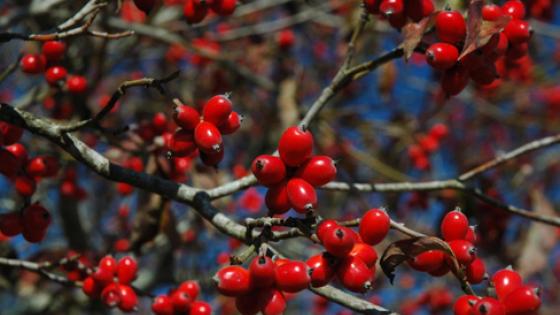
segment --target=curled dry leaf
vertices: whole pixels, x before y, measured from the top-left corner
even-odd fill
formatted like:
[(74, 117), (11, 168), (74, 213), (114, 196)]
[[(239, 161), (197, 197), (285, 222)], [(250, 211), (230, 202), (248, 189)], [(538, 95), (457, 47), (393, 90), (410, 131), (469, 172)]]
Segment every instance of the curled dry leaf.
[(434, 24), (435, 17), (438, 12), (435, 12), (429, 16), (425, 17), (417, 23), (411, 22), (407, 23), (402, 29), (402, 32), (404, 39), (400, 46), (403, 49), (405, 61), (407, 61), (412, 55), (420, 43), (426, 30)]

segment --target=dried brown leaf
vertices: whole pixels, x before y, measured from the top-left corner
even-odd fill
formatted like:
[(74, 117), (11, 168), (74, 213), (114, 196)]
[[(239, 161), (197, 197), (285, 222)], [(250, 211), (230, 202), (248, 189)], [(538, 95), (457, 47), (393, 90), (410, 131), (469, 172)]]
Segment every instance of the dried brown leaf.
[(438, 13), (436, 13), (424, 18), (417, 23), (411, 22), (407, 23), (402, 29), (402, 32), (404, 39), (400, 46), (403, 49), (405, 61), (407, 61), (412, 55), (417, 47), (420, 43), (423, 37), (426, 30), (429, 26), (433, 24), (435, 15)]

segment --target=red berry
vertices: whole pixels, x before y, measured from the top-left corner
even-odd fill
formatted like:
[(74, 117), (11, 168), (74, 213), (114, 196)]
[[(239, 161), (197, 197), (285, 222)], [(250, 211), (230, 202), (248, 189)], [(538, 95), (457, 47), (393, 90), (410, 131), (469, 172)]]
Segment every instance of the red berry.
[(402, 0), (382, 0), (379, 6), (379, 11), (386, 16), (397, 15), (402, 15), (404, 12), (404, 1)]
[(454, 96), (460, 93), (467, 85), (469, 81), (469, 73), (467, 68), (459, 64), (446, 70), (443, 75), (441, 81), (441, 85), (444, 92), (449, 96)]
[(208, 11), (206, 3), (199, 0), (186, 0), (183, 9), (183, 13), (186, 19), (189, 24), (193, 24), (201, 22), (206, 16)]
[(228, 16), (232, 14), (233, 14), (237, 4), (237, 0), (213, 0), (211, 3), (211, 7), (213, 11), (217, 14), (221, 16)]
[(83, 281), (82, 290), (86, 295), (87, 295), (92, 298), (94, 298), (98, 297), (102, 289), (98, 282), (94, 280), (94, 278), (90, 276), (89, 276)]
[(506, 314), (510, 315), (524, 315), (528, 313), (537, 311), (541, 304), (541, 300), (539, 294), (539, 289), (531, 286), (520, 286), (508, 294), (503, 301), (504, 307), (505, 305)]
[(275, 265), (273, 261), (269, 257), (265, 256), (256, 256), (252, 261), (249, 267), (249, 271), (251, 283), (252, 287), (257, 288), (264, 288), (269, 287), (273, 285), (275, 280)]
[(55, 62), (61, 60), (65, 52), (66, 48), (66, 46), (64, 42), (58, 41), (48, 41), (43, 44), (42, 49), (42, 53), (46, 58), (48, 61)]
[(39, 156), (32, 159), (27, 163), (26, 168), (26, 173), (33, 177), (50, 177), (55, 176), (59, 169), (59, 165), (57, 159), (50, 156)]
[(375, 275), (372, 269), (367, 266), (362, 260), (356, 257), (346, 257), (341, 263), (337, 270), (337, 274), (338, 278), (344, 286), (346, 288), (351, 291), (359, 293), (364, 293), (371, 287), (371, 283)]
[(472, 284), (478, 284), (485, 280), (487, 277), (485, 265), (482, 259), (481, 259), (477, 257), (466, 267), (466, 273), (468, 282)]
[(23, 214), (22, 218), (23, 222), (23, 227), (24, 231), (27, 230), (36, 230), (34, 229), (42, 230), (46, 229), (50, 224), (52, 219), (49, 212), (42, 205), (38, 203), (34, 203), (23, 210)]
[(327, 285), (330, 281), (334, 275), (336, 270), (333, 259), (328, 256), (324, 254), (317, 254), (309, 258), (306, 263), (311, 271), (310, 278), (312, 287), (321, 287)]
[(214, 124), (206, 121), (201, 121), (197, 126), (194, 131), (194, 140), (198, 148), (202, 151), (208, 153), (219, 152), (222, 142), (222, 136), (220, 132)]
[(359, 227), (359, 233), (364, 243), (371, 245), (375, 245), (381, 242), (385, 238), (389, 231), (390, 227), (390, 219), (388, 215), (384, 210), (378, 209), (370, 209), (362, 218)]
[(508, 0), (503, 4), (501, 9), (502, 9), (503, 14), (507, 15), (512, 17), (513, 20), (520, 20), (524, 18), (526, 13), (525, 6), (522, 1), (516, 0)]
[(73, 75), (68, 77), (66, 82), (67, 88), (70, 93), (77, 94), (82, 94), (86, 92), (87, 88), (87, 80), (84, 76), (74, 75)]
[(120, 301), (118, 304), (119, 309), (124, 312), (131, 312), (135, 310), (138, 303), (138, 298), (135, 291), (129, 286), (127, 285), (118, 285), (118, 290), (120, 297)]
[(136, 277), (138, 269), (137, 263), (135, 259), (129, 256), (125, 256), (118, 261), (117, 272), (117, 276), (119, 280), (119, 283), (124, 284), (128, 284), (132, 282)]
[(459, 52), (457, 48), (451, 44), (445, 43), (435, 43), (430, 46), (426, 51), (426, 55), (428, 63), (434, 68), (440, 70), (445, 70), (451, 68), (457, 61), (459, 56)]
[(156, 3), (156, 1), (154, 0), (134, 0), (134, 4), (135, 4), (137, 8), (144, 12), (145, 14), (149, 14), (154, 7)]
[(0, 232), (5, 235), (11, 237), (17, 235), (21, 233), (23, 229), (23, 225), (21, 216), (19, 212), (15, 211), (16, 212), (11, 212), (0, 215)]
[(422, 151), (428, 153), (432, 153), (437, 151), (439, 147), (439, 141), (435, 138), (430, 135), (426, 135), (428, 136), (421, 136), (418, 141), (420, 148), (421, 146)]
[(233, 265), (231, 266), (227, 266), (219, 270), (214, 277), (214, 280), (217, 286), (218, 291), (223, 295), (228, 296), (240, 296), (245, 294), (249, 292), (250, 288), (250, 276), (248, 271), (242, 267)]
[(506, 36), (511, 44), (520, 44), (528, 42), (531, 35), (531, 27), (527, 21), (519, 20), (511, 20), (505, 27), (503, 31)]
[(344, 227), (338, 227), (329, 230), (324, 234), (322, 242), (327, 252), (328, 252), (334, 256), (342, 258), (349, 254), (352, 249), (354, 245), (354, 240), (351, 235), (351, 234), (347, 232), (348, 228)]
[(294, 32), (290, 29), (286, 29), (281, 31), (280, 31), (277, 36), (277, 42), (280, 49), (286, 50), (290, 48), (294, 45), (296, 38)]
[(168, 124), (167, 118), (165, 114), (161, 112), (155, 113), (152, 118), (152, 122), (151, 122), (154, 129), (158, 134), (160, 134), (166, 131)]
[(496, 21), (500, 19), (503, 15), (503, 12), (499, 5), (492, 4), (488, 4), (483, 6), (482, 11), (482, 16), (484, 20), (489, 21)]
[(110, 283), (104, 287), (101, 293), (101, 299), (104, 304), (109, 307), (113, 307), (117, 306), (120, 302), (121, 300), (119, 284), (115, 283)]
[(178, 129), (173, 135), (169, 144), (169, 150), (172, 152), (173, 156), (179, 157), (183, 157), (188, 156), (194, 153), (197, 149), (192, 132), (182, 129)]
[(188, 312), (193, 301), (193, 299), (185, 292), (180, 290), (176, 290), (170, 295), (175, 312)]
[(236, 112), (232, 111), (225, 122), (218, 126), (218, 128), (222, 134), (231, 134), (238, 130), (240, 128), (243, 117)]
[(20, 63), (21, 68), (24, 73), (33, 74), (37, 74), (43, 72), (45, 67), (45, 62), (44, 58), (41, 55), (27, 54), (21, 59), (21, 65)]
[(307, 265), (303, 262), (299, 261), (290, 261), (276, 267), (275, 272), (275, 278), (276, 286), (279, 290), (287, 292), (292, 293), (298, 292), (305, 289), (309, 286), (310, 282), (309, 269)]
[(436, 32), (438, 37), (441, 41), (446, 42), (452, 44), (457, 44), (461, 42), (465, 39), (466, 35), (466, 23), (464, 18), (460, 12), (456, 11), (442, 11), (436, 16), (435, 23)]
[(32, 196), (36, 189), (36, 181), (32, 178), (26, 175), (19, 175), (21, 176), (16, 176), (14, 183), (15, 187), (17, 193), (22, 196), (27, 198)]
[(528, 43), (521, 43), (519, 44), (513, 44), (509, 45), (506, 55), (507, 59), (510, 60), (517, 60), (524, 57), (528, 54), (529, 48)]
[(200, 157), (202, 162), (206, 165), (212, 167), (217, 167), (219, 163), (223, 160), (224, 154), (224, 150), (223, 145), (224, 144), (220, 145), (217, 151), (212, 152), (208, 152), (200, 151)]
[(237, 297), (236, 297), (235, 301), (235, 305), (238, 312), (242, 315), (257, 315), (260, 311), (264, 303), (261, 298), (261, 295), (267, 294), (264, 292), (251, 292), (251, 293)]
[(281, 214), (287, 212), (292, 206), (288, 197), (286, 181), (276, 185), (269, 188), (266, 194), (265, 199), (266, 206), (268, 207), (272, 214)]
[(509, 269), (503, 269), (496, 272), (491, 278), (491, 282), (495, 289), (496, 294), (499, 300), (504, 300), (508, 294), (522, 285), (522, 279), (520, 275), (516, 271)]
[(446, 275), (450, 270), (450, 269), (447, 263), (443, 262), (441, 265), (438, 269), (431, 271), (427, 272), (431, 275), (435, 277), (440, 277)]
[(218, 95), (209, 99), (206, 103), (203, 108), (202, 114), (204, 121), (209, 122), (217, 126), (221, 125), (227, 121), (229, 116), (232, 112), (232, 103), (229, 98), (223, 95)]
[(444, 138), (448, 135), (449, 131), (448, 127), (444, 124), (440, 123), (433, 125), (429, 132), (429, 135), (433, 138), (438, 140), (438, 141)]
[(56, 84), (59, 81), (61, 81), (65, 79), (67, 74), (67, 70), (63, 67), (59, 66), (55, 66), (48, 68), (45, 73), (45, 77), (47, 82), (52, 85)]
[(117, 271), (117, 263), (115, 259), (111, 256), (105, 256), (99, 261), (97, 270), (93, 274), (93, 278), (97, 281), (105, 285), (113, 282), (114, 277)]
[(172, 301), (168, 296), (164, 295), (158, 295), (154, 300), (151, 307), (152, 311), (157, 315), (173, 315), (174, 313), (174, 309)]
[(360, 258), (370, 268), (374, 267), (378, 259), (378, 255), (375, 249), (371, 246), (364, 243), (356, 242), (348, 255), (349, 256)]
[(419, 22), (422, 19), (430, 15), (434, 12), (434, 5), (432, 0), (407, 0), (405, 7), (405, 14), (411, 19), (415, 22)]
[(192, 107), (185, 105), (180, 105), (175, 107), (174, 111), (173, 118), (176, 124), (180, 127), (186, 130), (194, 130), (200, 122), (200, 115), (197, 110)]
[(263, 303), (264, 305), (261, 310), (263, 315), (283, 315), (286, 308), (286, 299), (281, 291), (273, 289), (265, 293), (263, 297)]
[(210, 304), (203, 301), (196, 301), (191, 304), (190, 312), (189, 315), (211, 315), (212, 313), (212, 309)]
[(309, 183), (302, 179), (298, 178), (292, 178), (287, 182), (286, 189), (289, 201), (291, 205), (297, 212), (302, 213), (316, 209), (317, 205), (317, 197), (315, 189)]
[(409, 265), (416, 270), (424, 272), (430, 272), (438, 270), (445, 262), (445, 256), (444, 252), (437, 250), (428, 250), (418, 255), (412, 259), (408, 261)]
[(479, 297), (472, 295), (462, 295), (462, 296), (458, 298), (454, 304), (453, 310), (454, 314), (455, 315), (471, 315), (474, 306), (480, 299)]
[(476, 257), (476, 250), (474, 246), (470, 242), (463, 240), (454, 240), (448, 242), (449, 246), (453, 252), (459, 263), (466, 266), (473, 262)]
[(200, 292), (200, 287), (197, 281), (192, 280), (188, 280), (181, 283), (177, 290), (182, 291), (186, 293), (190, 296), (192, 300), (196, 300)]
[(2, 136), (1, 138), (4, 146), (5, 144), (6, 146), (14, 144), (19, 141), (23, 133), (23, 129), (20, 127), (10, 124), (6, 122), (0, 121), (0, 133)]
[(308, 130), (303, 130), (299, 127), (295, 126), (287, 129), (282, 135), (279, 141), (278, 150), (281, 158), (287, 166), (299, 166), (311, 156), (313, 147), (313, 138), (311, 134)]
[(254, 159), (251, 168), (252, 171), (255, 176), (260, 184), (266, 186), (271, 186), (279, 183), (285, 179), (286, 175), (286, 168), (284, 164), (280, 158), (275, 156), (269, 155), (260, 155)]
[(336, 166), (334, 162), (330, 157), (326, 156), (313, 156), (302, 165), (298, 169), (295, 176), (303, 179), (315, 187), (324, 185), (328, 183), (333, 180), (336, 176)]
[(331, 219), (325, 219), (320, 222), (317, 226), (316, 231), (317, 236), (322, 243), (324, 239), (326, 234), (332, 229), (337, 228), (340, 226), (338, 224), (335, 220)]
[(477, 237), (475, 229), (475, 226), (470, 226), (468, 231), (464, 239), (468, 241), (473, 244), (476, 244), (477, 242)]
[(469, 229), (469, 223), (467, 217), (459, 210), (455, 210), (447, 213), (444, 217), (440, 225), (442, 234), (444, 240), (449, 241), (461, 239), (464, 239)]
[(506, 315), (505, 310), (502, 304), (497, 300), (493, 298), (489, 297), (484, 297), (479, 300), (474, 306), (471, 313), (473, 315)]

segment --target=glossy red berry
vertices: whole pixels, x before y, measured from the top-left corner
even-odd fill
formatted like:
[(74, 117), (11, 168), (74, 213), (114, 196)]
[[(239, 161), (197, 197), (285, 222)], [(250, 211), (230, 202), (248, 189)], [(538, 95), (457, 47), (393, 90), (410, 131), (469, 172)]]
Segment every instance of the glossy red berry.
[(188, 280), (181, 283), (177, 290), (182, 291), (186, 293), (190, 296), (192, 300), (196, 300), (199, 295), (200, 291), (200, 287), (197, 281), (192, 280)]
[(326, 234), (332, 229), (338, 228), (339, 226), (338, 224), (335, 220), (331, 219), (324, 219), (317, 225), (316, 232), (318, 238), (322, 243), (324, 239)]
[(235, 10), (237, 4), (237, 0), (213, 0), (211, 3), (211, 9), (217, 14), (221, 16), (228, 16), (232, 14)]
[(28, 198), (32, 196), (34, 193), (36, 189), (36, 181), (32, 178), (26, 175), (20, 175), (15, 177), (14, 184), (16, 192), (21, 196)]
[(508, 0), (501, 7), (503, 14), (510, 16), (513, 20), (520, 20), (524, 18), (526, 13), (525, 5), (524, 5), (522, 1), (516, 0)]
[(356, 257), (346, 257), (337, 268), (337, 276), (345, 288), (351, 291), (359, 293), (363, 293), (370, 289), (374, 276), (375, 275), (372, 269), (367, 266), (362, 260)]
[(179, 129), (172, 135), (171, 140), (169, 144), (169, 150), (172, 152), (173, 156), (179, 157), (183, 157), (188, 156), (194, 153), (197, 149), (192, 132), (183, 129)]
[(33, 158), (27, 163), (26, 168), (26, 172), (29, 176), (36, 177), (50, 177), (54, 176), (58, 173), (59, 167), (58, 161), (54, 158), (50, 156), (40, 156)]
[(440, 226), (442, 235), (444, 240), (449, 241), (460, 239), (464, 239), (468, 231), (469, 227), (469, 223), (467, 217), (459, 210), (454, 210), (446, 214), (443, 219)]
[(93, 278), (97, 281), (105, 285), (112, 282), (117, 271), (117, 261), (111, 256), (105, 256), (99, 261), (97, 270), (93, 274)]
[(436, 32), (439, 39), (444, 42), (452, 44), (457, 44), (461, 42), (465, 39), (466, 35), (466, 22), (463, 16), (460, 12), (456, 11), (442, 11), (436, 16), (435, 23)]
[(158, 295), (154, 300), (151, 306), (152, 311), (157, 315), (173, 315), (174, 313), (174, 309), (172, 301), (168, 296), (164, 295)]
[(309, 269), (307, 265), (303, 262), (299, 261), (290, 261), (276, 267), (275, 272), (275, 281), (277, 289), (281, 290), (281, 291), (293, 293), (301, 291), (305, 289), (309, 286), (310, 282)]
[(514, 45), (517, 44), (527, 43), (531, 35), (531, 28), (528, 22), (523, 20), (511, 20), (505, 27), (503, 31), (507, 37), (510, 43)]
[(263, 292), (252, 292), (242, 296), (236, 297), (235, 301), (235, 305), (238, 312), (242, 315), (257, 315), (263, 307), (264, 301), (262, 301), (262, 296), (267, 293)]
[(243, 117), (236, 112), (232, 111), (225, 122), (218, 126), (218, 128), (222, 134), (231, 134), (235, 132), (240, 128)]
[(327, 252), (334, 256), (342, 258), (349, 254), (353, 247), (355, 242), (354, 239), (348, 231), (347, 232), (348, 228), (344, 227), (337, 227), (327, 231), (323, 237), (322, 243), (325, 248)]
[(191, 24), (199, 23), (206, 17), (208, 10), (206, 3), (199, 0), (186, 0), (183, 9), (183, 13), (188, 23)]
[(67, 72), (67, 71), (64, 67), (58, 66), (55, 66), (48, 68), (45, 73), (45, 78), (48, 83), (52, 85), (56, 84), (57, 82), (62, 81), (66, 78)]
[(466, 274), (468, 282), (472, 284), (478, 284), (485, 280), (487, 278), (486, 269), (485, 265), (483, 260), (477, 257), (466, 267)]
[(438, 270), (445, 262), (445, 256), (444, 252), (437, 250), (428, 250), (418, 255), (412, 259), (408, 261), (409, 265), (416, 270), (424, 272), (430, 272)]
[(173, 118), (176, 124), (180, 127), (186, 130), (194, 130), (200, 122), (200, 115), (197, 110), (190, 106), (184, 105), (180, 105), (175, 107), (174, 111)]
[(288, 197), (286, 181), (276, 185), (269, 188), (265, 196), (265, 202), (267, 207), (271, 212), (273, 214), (281, 214), (287, 212), (292, 206)]
[(334, 275), (336, 271), (335, 266), (335, 262), (333, 258), (323, 253), (312, 256), (306, 261), (306, 263), (311, 271), (310, 275), (311, 285), (314, 287), (321, 287), (327, 285), (330, 281)]
[(251, 168), (252, 173), (254, 174), (260, 184), (266, 186), (270, 186), (275, 185), (283, 181), (286, 176), (286, 168), (284, 164), (280, 158), (275, 156), (269, 155), (260, 155), (254, 159)]
[(58, 61), (62, 58), (64, 54), (66, 49), (66, 45), (64, 42), (60, 41), (48, 41), (43, 44), (42, 49), (42, 53), (46, 58), (49, 61), (54, 62)]
[(295, 176), (303, 179), (312, 185), (316, 187), (324, 185), (328, 183), (333, 180), (336, 176), (336, 166), (334, 161), (330, 157), (318, 155), (312, 157), (299, 167), (296, 172)]
[(98, 297), (101, 292), (102, 287), (99, 284), (93, 277), (89, 276), (85, 279), (84, 279), (82, 287), (82, 291), (87, 295), (92, 298), (94, 298)]
[(313, 147), (313, 138), (311, 133), (307, 130), (303, 131), (300, 127), (294, 126), (284, 131), (279, 141), (278, 149), (281, 158), (287, 166), (291, 166), (295, 167), (300, 165), (307, 160), (311, 156)]
[(209, 99), (203, 107), (202, 114), (204, 121), (209, 122), (217, 126), (221, 125), (227, 121), (229, 116), (232, 112), (233, 107), (232, 103), (228, 97), (223, 95), (218, 95)]
[(196, 301), (191, 304), (190, 312), (189, 315), (211, 315), (212, 313), (212, 309), (210, 304), (206, 302), (202, 301)]
[(121, 301), (119, 284), (115, 283), (108, 283), (103, 289), (101, 293), (101, 299), (104, 304), (109, 307), (113, 307), (117, 306), (120, 302)]
[(23, 129), (20, 127), (2, 121), (1, 123), (0, 121), (0, 132), (3, 145), (7, 145), (6, 146), (14, 144), (19, 141), (23, 133)]
[(154, 7), (155, 7), (156, 1), (157, 0), (134, 0), (134, 4), (135, 4), (137, 8), (144, 12), (145, 14), (149, 14)]
[(118, 305), (119, 309), (124, 312), (131, 312), (135, 310), (138, 304), (138, 298), (136, 293), (130, 286), (126, 285), (118, 284), (118, 291), (120, 298)]
[(480, 298), (476, 296), (472, 295), (463, 295), (457, 299), (454, 304), (453, 309), (453, 314), (456, 315), (471, 315), (475, 304), (480, 300)]
[(284, 314), (286, 307), (286, 299), (283, 293), (278, 290), (272, 289), (264, 294), (263, 299), (264, 304), (261, 309), (262, 315), (280, 315)]
[(370, 268), (374, 267), (377, 261), (378, 255), (375, 249), (371, 246), (367, 244), (359, 242), (356, 242), (348, 255), (349, 256), (360, 258)]
[(438, 140), (439, 141), (446, 137), (449, 133), (449, 129), (448, 128), (445, 124), (441, 123), (436, 123), (438, 124), (433, 125), (429, 132), (429, 135), (433, 138)]
[(11, 212), (0, 215), (0, 232), (5, 235), (11, 237), (19, 234), (22, 232), (23, 228), (22, 218), (19, 212), (15, 211), (16, 212)]
[(446, 43), (435, 43), (430, 46), (426, 51), (427, 62), (434, 68), (440, 70), (445, 70), (451, 68), (455, 65), (457, 61), (459, 56), (459, 52), (457, 48), (453, 45)]
[(440, 277), (446, 275), (450, 270), (449, 265), (445, 262), (441, 264), (441, 265), (438, 269), (431, 271), (427, 272), (431, 275), (435, 277)]
[(194, 131), (194, 140), (198, 148), (202, 151), (208, 153), (215, 152), (219, 152), (222, 142), (222, 136), (220, 132), (214, 124), (206, 121), (201, 121), (197, 126)]
[(179, 290), (175, 290), (170, 296), (175, 312), (182, 312), (184, 313), (189, 311), (191, 304), (193, 300), (186, 292)]
[(86, 92), (87, 88), (87, 79), (83, 76), (75, 75), (71, 75), (73, 76), (68, 76), (66, 83), (67, 88), (70, 93), (77, 94), (82, 94)]
[(403, 0), (382, 0), (380, 3), (379, 7), (379, 11), (386, 16), (397, 15), (401, 15), (404, 13), (404, 9), (405, 5)]
[(203, 163), (208, 166), (212, 167), (217, 168), (219, 163), (223, 160), (224, 155), (225, 151), (222, 143), (217, 150), (212, 152), (208, 152), (200, 151), (200, 158)]
[(256, 256), (252, 261), (249, 267), (249, 272), (250, 276), (251, 284), (253, 288), (265, 288), (270, 287), (274, 284), (275, 278), (275, 270), (276, 266), (270, 258), (266, 256)]
[(31, 54), (26, 54), (21, 60), (21, 61), (20, 65), (23, 72), (29, 74), (36, 74), (41, 73), (44, 71), (45, 67), (45, 61), (43, 57), (39, 55)]
[(443, 75), (441, 79), (441, 85), (443, 90), (447, 96), (454, 96), (459, 94), (467, 85), (469, 81), (469, 72), (466, 67), (459, 64), (446, 70)]
[(218, 271), (214, 277), (214, 280), (217, 286), (218, 291), (223, 295), (228, 296), (240, 296), (245, 294), (249, 292), (251, 283), (250, 278), (249, 272), (241, 266), (232, 265), (224, 267)]
[(435, 8), (432, 0), (407, 0), (405, 7), (405, 14), (411, 19), (415, 22), (419, 22), (423, 18), (427, 17), (433, 13)]
[(501, 7), (497, 5), (493, 4), (488, 4), (483, 6), (482, 11), (482, 16), (484, 20), (489, 21), (496, 21), (500, 19), (503, 15), (503, 12)]
[(476, 250), (474, 246), (469, 242), (465, 240), (454, 240), (448, 242), (449, 246), (453, 252), (459, 263), (466, 266), (473, 262), (476, 257)]
[(129, 256), (125, 256), (118, 261), (117, 270), (117, 276), (120, 284), (128, 284), (132, 282), (136, 277), (138, 269), (137, 263), (135, 259)]
[(471, 313), (473, 315), (506, 315), (505, 310), (502, 304), (497, 300), (493, 298), (489, 297), (484, 297), (479, 300), (474, 306)]
[(385, 238), (389, 231), (390, 227), (390, 219), (386, 211), (379, 209), (371, 209), (365, 213), (360, 222), (359, 229), (359, 234), (362, 239), (364, 243), (371, 245), (375, 245), (381, 242)]
[(317, 196), (314, 187), (304, 180), (299, 178), (292, 178), (287, 182), (286, 186), (286, 190), (290, 204), (297, 212), (301, 213), (305, 213), (312, 210), (317, 208)]
[(503, 300), (506, 298), (509, 293), (521, 286), (523, 281), (520, 275), (515, 271), (511, 269), (503, 269), (496, 272), (491, 278), (491, 282), (494, 287), (498, 299)]
[(540, 294), (539, 289), (532, 286), (520, 286), (508, 294), (502, 302), (505, 306), (506, 314), (511, 315), (524, 315), (538, 310), (541, 304), (541, 299), (539, 295)]

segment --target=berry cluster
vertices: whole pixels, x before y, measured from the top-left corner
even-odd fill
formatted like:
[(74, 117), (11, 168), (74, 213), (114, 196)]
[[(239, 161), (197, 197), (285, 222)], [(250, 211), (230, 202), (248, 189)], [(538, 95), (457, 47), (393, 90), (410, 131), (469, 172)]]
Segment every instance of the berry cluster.
[(278, 150), (280, 157), (269, 155), (261, 155), (255, 158), (250, 168), (260, 184), (269, 187), (266, 196), (266, 204), (272, 214), (282, 214), (292, 208), (302, 214), (317, 208), (317, 198), (315, 187), (322, 186), (333, 180), (336, 175), (336, 165), (329, 156), (312, 156), (313, 146), (313, 135), (308, 131), (296, 126), (286, 129), (279, 140)]
[(160, 295), (155, 298), (152, 304), (152, 311), (157, 315), (172, 315), (176, 314), (195, 315), (212, 315), (212, 309), (209, 303), (199, 300), (195, 300), (198, 298), (200, 291), (200, 286), (196, 281), (188, 280), (180, 284), (180, 286), (166, 295)]
[[(476, 250), (474, 244), (476, 241), (476, 236), (473, 227), (469, 226), (469, 222), (466, 216), (459, 210), (454, 210), (447, 213), (444, 217), (441, 223), (441, 231), (443, 239), (447, 242), (451, 250), (454, 254), (461, 267), (465, 269), (467, 279), (470, 283), (477, 284), (486, 279), (486, 270), (484, 262), (476, 254)], [(429, 273), (431, 275), (439, 277), (447, 274), (450, 270), (450, 265), (449, 258), (444, 252), (437, 250), (428, 250), (418, 255), (412, 259), (408, 260), (408, 264), (416, 270)]]
[(43, 73), (47, 82), (51, 85), (56, 86), (65, 80), (65, 84), (67, 91), (73, 94), (82, 94), (86, 92), (87, 88), (87, 80), (85, 77), (78, 75), (68, 75), (66, 67), (59, 65), (65, 53), (66, 49), (66, 43), (59, 41), (48, 41), (43, 44), (41, 54), (28, 54), (24, 55), (21, 61), (21, 68), (24, 73), (31, 74), (36, 74)]
[(193, 24), (201, 22), (208, 14), (208, 9), (210, 9), (216, 14), (220, 16), (230, 16), (234, 12), (237, 5), (237, 0), (186, 0), (183, 8), (183, 12), (186, 19), (189, 24)]
[(6, 236), (10, 237), (15, 236), (21, 233), (28, 242), (35, 243), (39, 242), (44, 239), (45, 236), (52, 219), (50, 213), (40, 203), (35, 203), (26, 207), (21, 211), (16, 211), (0, 215), (0, 232)]
[(183, 105), (176, 106), (173, 118), (175, 122), (180, 128), (172, 134), (164, 134), (164, 145), (173, 157), (185, 157), (190, 156), (199, 151), (202, 162), (209, 166), (217, 166), (222, 160), (224, 155), (224, 151), (222, 135), (232, 134), (239, 129), (242, 118), (238, 113), (232, 110), (232, 104), (227, 95), (216, 95), (208, 100), (203, 107), (201, 116), (197, 110), (191, 106)]
[(138, 269), (137, 263), (132, 257), (128, 256), (121, 258), (118, 262), (111, 256), (105, 256), (99, 261), (98, 266), (94, 273), (87, 277), (83, 282), (82, 291), (91, 298), (101, 298), (101, 300), (107, 307), (117, 307), (124, 312), (131, 312), (135, 310), (138, 303), (138, 298), (136, 293), (130, 284), (136, 278)]
[(525, 6), (520, 0), (508, 0), (501, 6), (490, 4), (484, 6), (482, 10), (482, 20), (490, 22), (495, 22), (506, 18), (510, 19), (502, 31), (492, 35), (486, 44), (465, 56), (459, 62), (460, 49), (464, 46), (467, 32), (467, 24), (462, 14), (457, 11), (443, 11), (438, 13), (435, 18), (435, 29), (439, 42), (432, 44), (426, 51), (427, 62), (435, 69), (443, 72), (441, 83), (443, 91), (449, 96), (457, 95), (468, 85), (469, 78), (482, 87), (492, 85), (501, 74), (497, 70), (497, 64), (502, 63), (506, 60), (517, 60), (528, 54), (528, 43), (531, 33), (531, 29), (528, 22), (524, 20), (525, 14)]
[(510, 268), (506, 268), (498, 271), (491, 277), (491, 285), (494, 290), (496, 298), (492, 297), (482, 297), (471, 295), (464, 295), (457, 299), (453, 307), (454, 315), (514, 315), (537, 314), (541, 303), (541, 299), (539, 295), (539, 289), (530, 285), (524, 285), (522, 278), (518, 273)]
[(77, 201), (81, 201), (87, 199), (87, 193), (85, 189), (78, 184), (77, 177), (77, 170), (73, 167), (66, 168), (62, 177), (62, 182), (60, 186), (60, 193), (63, 197), (76, 200)]
[(447, 126), (443, 124), (439, 123), (432, 126), (427, 135), (420, 136), (418, 139), (418, 143), (411, 145), (408, 149), (408, 155), (413, 165), (417, 169), (422, 170), (426, 170), (430, 168), (430, 164), (429, 155), (434, 153), (438, 150), (440, 146), (440, 142), (448, 135), (449, 131)]
[(434, 5), (432, 0), (363, 0), (364, 5), (368, 13), (387, 19), (390, 25), (396, 29), (400, 29), (405, 26), (408, 20), (415, 22), (418, 22), (431, 14), (434, 10)]

